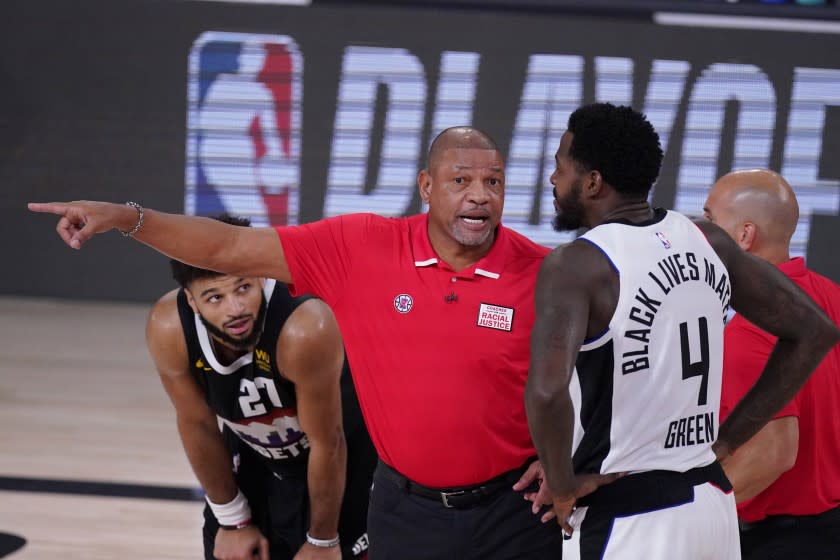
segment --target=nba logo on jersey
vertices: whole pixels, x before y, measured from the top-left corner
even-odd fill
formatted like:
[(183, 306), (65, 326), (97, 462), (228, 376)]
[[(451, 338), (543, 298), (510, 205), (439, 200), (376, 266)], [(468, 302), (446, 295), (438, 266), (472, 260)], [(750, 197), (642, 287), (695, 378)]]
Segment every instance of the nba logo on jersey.
[(656, 236), (662, 244), (665, 249), (669, 249), (671, 248), (671, 244), (670, 242), (662, 232), (656, 230), (655, 234)]
[(205, 32), (194, 42), (189, 59), (188, 115), (185, 210), (189, 214), (210, 215), (224, 212), (250, 218), (254, 226), (293, 224), (297, 222), (301, 129), (302, 87), (302, 57), (293, 39), (287, 36), (215, 32)]

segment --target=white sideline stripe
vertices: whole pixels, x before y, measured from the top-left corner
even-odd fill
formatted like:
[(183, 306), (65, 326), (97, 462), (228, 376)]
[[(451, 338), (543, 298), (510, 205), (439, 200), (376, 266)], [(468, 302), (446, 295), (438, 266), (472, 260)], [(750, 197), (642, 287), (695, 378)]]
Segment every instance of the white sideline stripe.
[(654, 12), (653, 17), (654, 22), (661, 25), (726, 28), (733, 29), (746, 29), (819, 33), (840, 33), (840, 22), (805, 19), (741, 16), (702, 14), (692, 14), (665, 12)]

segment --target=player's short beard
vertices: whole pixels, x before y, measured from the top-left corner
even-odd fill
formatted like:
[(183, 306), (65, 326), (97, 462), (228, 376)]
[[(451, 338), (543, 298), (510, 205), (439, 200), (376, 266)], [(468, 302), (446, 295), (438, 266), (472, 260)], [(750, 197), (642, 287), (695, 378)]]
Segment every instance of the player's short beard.
[[(246, 338), (237, 338), (230, 335), (222, 329), (220, 329), (206, 320), (204, 316), (199, 313), (199, 317), (202, 323), (210, 334), (224, 345), (236, 351), (249, 351), (256, 345), (263, 333), (267, 307), (267, 302), (263, 294), (259, 311), (256, 320), (254, 321), (251, 333)], [(231, 319), (236, 320), (237, 318)]]
[(576, 230), (582, 228), (585, 217), (585, 209), (582, 202), (582, 185), (583, 181), (580, 177), (571, 187), (568, 193), (563, 198), (557, 198), (557, 204), (559, 208), (553, 220), (553, 228), (559, 232)]

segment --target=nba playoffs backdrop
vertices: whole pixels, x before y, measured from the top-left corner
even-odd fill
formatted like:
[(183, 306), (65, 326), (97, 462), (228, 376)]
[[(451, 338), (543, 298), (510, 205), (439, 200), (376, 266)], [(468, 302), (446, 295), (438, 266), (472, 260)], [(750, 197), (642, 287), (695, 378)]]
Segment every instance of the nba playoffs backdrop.
[(549, 178), (557, 145), (571, 110), (593, 100), (632, 105), (645, 112), (658, 130), (667, 156), (652, 197), (656, 204), (699, 216), (706, 191), (716, 177), (734, 168), (769, 167), (780, 170), (797, 190), (802, 215), (792, 249), (815, 269), (840, 281), (836, 246), (840, 238), (840, 43), (839, 33), (693, 28), (658, 24), (649, 19), (617, 19), (548, 13), (332, 5), (301, 7), (190, 1), (13, 1), (0, 7), (0, 165), (2, 240), (7, 272), (0, 276), (0, 294), (149, 301), (171, 286), (164, 257), (116, 234), (96, 238), (82, 252), (69, 251), (52, 232), (52, 218), (27, 214), (25, 201), (88, 198), (123, 202), (131, 199), (153, 208), (206, 215), (224, 211), (250, 217), (256, 225), (300, 223), (344, 213), (366, 211), (395, 216), (423, 211), (414, 181), (432, 137), (444, 127), (468, 123), (489, 131), (508, 158), (505, 224), (550, 247), (572, 238), (551, 231), (552, 204)]

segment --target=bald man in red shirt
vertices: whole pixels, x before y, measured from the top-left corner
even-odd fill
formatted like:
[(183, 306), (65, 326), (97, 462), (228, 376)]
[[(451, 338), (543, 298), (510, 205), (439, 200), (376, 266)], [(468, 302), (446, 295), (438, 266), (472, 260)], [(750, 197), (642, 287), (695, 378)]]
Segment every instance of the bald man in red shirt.
[(443, 131), (429, 148), (428, 167), (417, 175), (420, 194), (430, 212), (405, 218), (385, 218), (371, 214), (340, 216), (296, 227), (238, 228), (203, 218), (171, 215), (131, 206), (84, 202), (29, 205), (32, 210), (61, 214), (58, 231), (67, 244), (77, 249), (94, 234), (116, 228), (167, 255), (199, 267), (237, 275), (274, 278), (292, 285), (294, 293), (313, 292), (331, 306), (340, 326), (365, 420), (381, 461), (374, 477), (368, 526), (371, 559), (558, 559), (562, 549), (562, 533), (555, 524), (543, 524), (518, 490), (537, 491), (530, 483), (537, 468), (536, 453), (528, 431), (523, 397), (529, 362), (529, 336), (534, 320), (534, 287), (539, 267), (548, 250), (500, 224), (504, 201), (504, 160), (493, 139), (472, 127), (457, 127)]
[[(723, 460), (723, 466), (734, 487), (742, 526), (741, 541), (743, 559), (750, 560), (775, 558), (798, 559), (836, 558), (840, 552), (840, 391), (840, 345), (836, 345), (793, 399), (755, 436), (734, 454)], [(799, 207), (793, 190), (783, 177), (769, 170), (745, 170), (724, 175), (711, 189), (704, 207), (705, 217), (723, 228), (742, 249), (775, 265), (809, 295), (836, 324), (840, 323), (840, 285), (806, 268), (803, 258), (789, 258), (789, 243), (798, 223)], [(776, 339), (737, 314), (725, 329), (724, 366), (720, 415), (722, 421), (751, 387), (766, 363)]]

